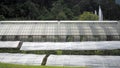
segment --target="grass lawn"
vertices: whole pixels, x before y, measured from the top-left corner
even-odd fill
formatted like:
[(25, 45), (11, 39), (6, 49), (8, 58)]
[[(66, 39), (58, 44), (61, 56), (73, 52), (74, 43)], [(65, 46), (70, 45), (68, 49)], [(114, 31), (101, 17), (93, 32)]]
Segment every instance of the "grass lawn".
[(11, 64), (4, 63), (0, 63), (0, 68), (87, 68), (85, 67), (63, 67), (61, 66), (62, 67), (58, 66), (35, 66), (23, 65)]

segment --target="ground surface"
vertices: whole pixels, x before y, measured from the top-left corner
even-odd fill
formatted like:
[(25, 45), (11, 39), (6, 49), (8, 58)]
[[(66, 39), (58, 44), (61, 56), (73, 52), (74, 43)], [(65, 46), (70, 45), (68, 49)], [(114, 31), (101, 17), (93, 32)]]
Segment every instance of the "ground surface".
[(63, 67), (61, 66), (62, 67), (58, 66), (32, 66), (22, 65), (10, 64), (4, 63), (0, 63), (0, 68), (87, 68), (85, 67)]

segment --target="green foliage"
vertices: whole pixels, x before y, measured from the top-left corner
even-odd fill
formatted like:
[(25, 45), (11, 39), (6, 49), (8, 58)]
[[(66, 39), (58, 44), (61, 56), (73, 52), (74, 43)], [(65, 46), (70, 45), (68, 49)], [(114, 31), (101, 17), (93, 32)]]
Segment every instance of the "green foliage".
[(81, 15), (80, 15), (79, 19), (82, 20), (98, 20), (98, 16), (90, 12), (85, 12)]
[[(29, 65), (23, 65), (13, 64), (1, 63), (0, 64), (0, 68), (74, 68), (72, 67), (68, 67), (64, 66), (65, 67), (61, 66), (39, 66), (41, 65), (37, 66), (33, 65), (35, 66)], [(74, 67), (75, 68), (87, 68), (85, 67)]]
[(60, 50), (58, 50), (56, 51), (57, 55), (62, 55), (62, 51)]
[(53, 15), (53, 19), (58, 20), (63, 20), (72, 19), (73, 15), (72, 11), (70, 10), (64, 2), (64, 0), (60, 0), (56, 1), (54, 4), (53, 2), (53, 7), (51, 8), (51, 12)]
[(14, 49), (7, 48), (3, 48), (5, 49), (0, 49), (0, 53), (17, 53), (30, 54), (39, 54), (37, 55), (42, 54), (46, 54), (51, 55), (49, 54), (62, 55), (120, 55), (120, 49), (110, 50), (42, 50), (28, 51), (22, 51), (18, 48), (19, 49), (12, 48)]
[(26, 15), (27, 19), (31, 19), (29, 20), (34, 19), (38, 19), (39, 14), (40, 16), (38, 8), (35, 4), (36, 3), (34, 3), (29, 0), (27, 2), (26, 1), (22, 7), (24, 11), (22, 12), (26, 14), (25, 17)]
[(101, 55), (103, 52), (102, 51), (96, 50), (95, 53)]
[(60, 41), (60, 37), (59, 36), (55, 36), (54, 42), (56, 42)]
[(40, 12), (41, 13), (40, 16), (39, 15), (38, 19), (43, 20), (49, 20), (53, 19), (53, 16), (50, 12), (46, 7), (43, 7), (42, 11), (41, 9)]
[(1, 16), (0, 17), (0, 21), (2, 16), (2, 20), (31, 20), (78, 20), (79, 15), (85, 11), (94, 12), (95, 10), (98, 11), (98, 5), (100, 4), (103, 11), (104, 19), (107, 20), (120, 20), (120, 12), (119, 14), (120, 9), (120, 5), (117, 4), (113, 1), (115, 0), (98, 0), (100, 1), (96, 0), (12, 0), (14, 1), (8, 0), (10, 1), (6, 0), (1, 0), (0, 3), (0, 15), (3, 15)]
[(74, 37), (70, 35), (69, 34), (66, 38), (66, 40), (67, 42), (74, 41)]
[(64, 12), (62, 11), (58, 13), (57, 19), (59, 20), (63, 20), (67, 19), (67, 18)]
[(2, 15), (0, 15), (0, 20), (5, 20), (5, 17)]
[(28, 36), (28, 41), (31, 42), (33, 41), (33, 37), (32, 36)]

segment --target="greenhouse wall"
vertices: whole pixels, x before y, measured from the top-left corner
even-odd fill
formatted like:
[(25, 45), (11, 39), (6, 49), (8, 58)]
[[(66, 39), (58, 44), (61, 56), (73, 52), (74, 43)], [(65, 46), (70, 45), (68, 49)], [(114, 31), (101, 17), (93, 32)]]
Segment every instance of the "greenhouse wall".
[(67, 35), (66, 36), (64, 35), (59, 36), (61, 35), (54, 35), (56, 36), (52, 35), (46, 35), (48, 36), (44, 35), (40, 36), (39, 35), (35, 36), (36, 35), (32, 35), (26, 36), (28, 35), (21, 35), (23, 36), (19, 35), (21, 36), (7, 35), (8, 36), (4, 35), (2, 36), (0, 36), (0, 41), (16, 41), (31, 42), (72, 42), (87, 41), (120, 41), (120, 35), (106, 35), (108, 36), (103, 35), (99, 36), (101, 35), (79, 35), (81, 36), (75, 35)]

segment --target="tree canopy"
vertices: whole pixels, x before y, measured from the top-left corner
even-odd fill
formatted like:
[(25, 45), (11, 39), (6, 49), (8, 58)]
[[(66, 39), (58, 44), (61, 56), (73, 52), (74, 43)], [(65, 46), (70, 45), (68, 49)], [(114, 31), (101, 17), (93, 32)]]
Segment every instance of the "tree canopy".
[(98, 16), (90, 12), (84, 12), (84, 13), (80, 15), (79, 19), (82, 20), (98, 20)]
[(0, 0), (0, 16), (6, 20), (77, 20), (80, 15), (84, 12), (94, 12), (95, 10), (98, 11), (98, 7), (100, 4), (103, 11), (104, 19), (107, 20), (120, 20), (120, 5), (116, 4), (115, 0)]

